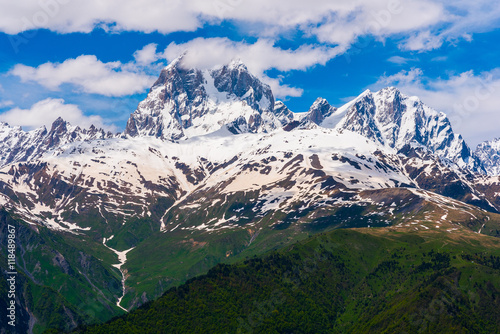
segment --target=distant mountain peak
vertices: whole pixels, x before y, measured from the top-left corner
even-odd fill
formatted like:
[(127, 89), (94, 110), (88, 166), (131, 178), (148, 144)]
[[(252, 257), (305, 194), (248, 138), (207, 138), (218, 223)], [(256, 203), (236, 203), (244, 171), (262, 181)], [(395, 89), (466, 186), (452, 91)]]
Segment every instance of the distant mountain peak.
[(307, 113), (302, 116), (302, 127), (308, 127), (313, 124), (317, 125), (321, 125), (325, 118), (326, 118), (333, 114), (337, 109), (329, 104), (327, 100), (321, 97), (318, 97), (309, 109)]
[[(411, 97), (403, 94), (396, 87), (387, 87), (375, 92), (366, 90), (353, 100), (325, 116), (322, 120), (318, 118), (316, 123), (323, 127), (349, 130), (358, 133), (375, 142), (399, 150), (408, 145), (425, 147), (432, 153), (445, 160), (454, 163), (463, 168), (469, 168), (476, 171), (480, 171), (480, 164), (472, 155), (471, 151), (461, 136), (454, 133), (448, 119), (444, 113), (438, 112), (427, 106), (416, 97)], [(313, 106), (318, 106), (322, 104), (322, 100), (317, 100)]]
[(481, 143), (478, 145), (474, 153), (474, 154), (481, 162), (485, 170), (488, 175), (495, 176), (500, 175), (500, 138), (495, 138), (495, 139)]
[(321, 97), (318, 97), (314, 102), (311, 107), (310, 109), (315, 108), (321, 107), (327, 105), (329, 108), (330, 106), (330, 105), (326, 99)]
[(27, 132), (18, 126), (11, 126), (6, 123), (0, 122), (0, 150), (3, 154), (0, 155), (0, 167), (13, 163), (33, 160), (38, 158), (48, 151), (56, 149), (63, 145), (77, 141), (112, 138), (114, 134), (92, 126), (88, 129), (83, 129), (78, 126), (73, 126), (61, 117), (58, 117), (51, 125), (50, 132), (44, 125), (38, 128)]
[(367, 89), (361, 93), (358, 97), (358, 99), (362, 98), (366, 96), (368, 96), (372, 94), (372, 91), (369, 89)]
[[(282, 127), (286, 132), (296, 129), (313, 129), (320, 127), (355, 132), (378, 144), (399, 151), (420, 147), (445, 161), (470, 170), (484, 172), (480, 160), (490, 165), (488, 173), (500, 174), (494, 165), (500, 161), (488, 159), (488, 155), (495, 156), (496, 144), (489, 143), (479, 147), (474, 156), (461, 135), (455, 134), (446, 115), (427, 106), (417, 97), (404, 95), (395, 87), (386, 87), (374, 93), (368, 89), (339, 108), (333, 107), (325, 98), (318, 97), (306, 113), (295, 114), (281, 101), (275, 101), (271, 88), (252, 74), (240, 59), (235, 59), (225, 65), (212, 69), (196, 69), (185, 65), (186, 52), (163, 68), (158, 78), (151, 88), (147, 97), (130, 116), (123, 137), (133, 137), (150, 136), (172, 141), (200, 136), (223, 130), (219, 133), (268, 133)], [(11, 127), (5, 123), (0, 123), (1, 146), (5, 153), (0, 158), (0, 165), (36, 158), (45, 152), (69, 142), (80, 140), (108, 138), (114, 136), (92, 125), (88, 130), (72, 126), (59, 116), (48, 130), (43, 128), (25, 133), (20, 127)]]

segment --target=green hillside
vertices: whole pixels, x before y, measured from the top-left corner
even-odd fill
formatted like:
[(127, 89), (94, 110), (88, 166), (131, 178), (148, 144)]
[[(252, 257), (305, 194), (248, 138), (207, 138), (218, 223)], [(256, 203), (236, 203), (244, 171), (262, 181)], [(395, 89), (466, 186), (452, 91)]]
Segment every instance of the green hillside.
[[(108, 269), (103, 260), (113, 263), (115, 255), (97, 243), (84, 239), (80, 236), (68, 234), (59, 234), (44, 227), (30, 225), (13, 217), (4, 210), (0, 208), (0, 307), (7, 305), (7, 258), (7, 225), (13, 225), (16, 229), (16, 299), (18, 314), (16, 318), (16, 332), (21, 333), (41, 333), (48, 327), (70, 330), (79, 324), (107, 320), (114, 315), (124, 313), (114, 305), (117, 298), (121, 293), (120, 278), (116, 270)], [(11, 329), (1, 319), (0, 333)]]
[(471, 232), (453, 233), (443, 231), (397, 232), (394, 228), (378, 229), (338, 230), (320, 234), (282, 249), (232, 265), (219, 264), (205, 275), (190, 280), (182, 286), (168, 290), (161, 298), (105, 324), (79, 328), (75, 333), (498, 333), (500, 326), (500, 240)]

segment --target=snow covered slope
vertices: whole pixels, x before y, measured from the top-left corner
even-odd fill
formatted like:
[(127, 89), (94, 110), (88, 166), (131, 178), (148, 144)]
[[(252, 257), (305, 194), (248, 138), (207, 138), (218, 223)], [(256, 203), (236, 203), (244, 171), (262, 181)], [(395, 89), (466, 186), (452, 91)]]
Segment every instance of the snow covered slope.
[[(76, 214), (98, 216), (103, 222), (118, 221), (124, 223), (131, 217), (149, 217), (156, 198), (161, 198), (178, 201), (195, 191), (201, 193), (216, 191), (222, 194), (260, 190), (259, 201), (263, 207), (278, 207), (283, 202), (303, 200), (317, 196), (329, 185), (352, 189), (376, 189), (412, 184), (412, 180), (394, 167), (385, 167), (373, 153), (379, 149), (376, 144), (355, 133), (347, 132), (340, 134), (335, 130), (321, 129), (313, 134), (308, 130), (288, 132), (282, 130), (259, 136), (252, 134), (228, 135), (223, 131), (182, 141), (178, 143), (166, 142), (154, 137), (120, 138), (67, 144), (34, 162), (25, 164), (15, 164), (0, 170), (0, 187), (3, 191), (5, 206), (14, 208), (23, 214), (27, 220), (41, 222), (57, 229), (78, 229), (75, 223)], [(286, 190), (281, 183), (285, 181), (293, 186)], [(82, 229), (93, 227), (86, 224), (78, 227)], [(390, 148), (387, 154), (396, 154)]]
[(104, 130), (95, 128), (93, 125), (88, 129), (82, 129), (79, 127), (72, 126), (61, 118), (57, 118), (52, 125), (50, 131), (43, 127), (27, 132), (23, 131), (20, 127), (11, 127), (6, 123), (0, 122), (0, 167), (13, 163), (19, 162), (36, 160), (49, 150), (54, 149), (65, 144), (78, 141), (86, 141), (98, 139), (104, 139), (113, 137), (113, 134), (104, 132)]
[(482, 143), (478, 145), (475, 152), (475, 156), (481, 161), (483, 166), (487, 173), (487, 174), (491, 176), (500, 175), (500, 138), (491, 141), (487, 141)]
[[(392, 86), (375, 93), (366, 91), (354, 100), (337, 109), (321, 98), (317, 99), (306, 114), (293, 114), (283, 102), (275, 102), (271, 89), (260, 81), (238, 60), (213, 70), (187, 69), (180, 57), (163, 70), (147, 97), (130, 117), (125, 132), (118, 137), (92, 127), (87, 130), (73, 127), (59, 118), (49, 131), (43, 128), (29, 132), (0, 123), (1, 167), (0, 174), (1, 204), (21, 212), (29, 221), (40, 221), (54, 228), (72, 230), (95, 229), (97, 225), (78, 220), (83, 213), (105, 223), (113, 222), (123, 224), (131, 218), (150, 217), (166, 229), (166, 210), (191, 194), (258, 191), (258, 195), (253, 200), (263, 208), (279, 208), (281, 204), (317, 202), (331, 185), (354, 191), (398, 187), (418, 187), (468, 202), (494, 212), (500, 209), (494, 193), (478, 190), (475, 184), (484, 184), (489, 181), (478, 182), (474, 172), (483, 170), (462, 138), (454, 133), (446, 116), (424, 105), (418, 98), (405, 96)], [(490, 166), (489, 173), (497, 171)]]
[(444, 113), (438, 112), (422, 103), (417, 97), (410, 97), (403, 94), (393, 86), (374, 93), (368, 90), (364, 92), (355, 99), (333, 112), (324, 113), (324, 119), (318, 118), (318, 125), (329, 128), (344, 129), (356, 132), (380, 144), (400, 150), (407, 145), (425, 148), (443, 160), (455, 164), (459, 167), (481, 172), (482, 168), (479, 161), (473, 156), (471, 151), (461, 136), (454, 133), (447, 117)]

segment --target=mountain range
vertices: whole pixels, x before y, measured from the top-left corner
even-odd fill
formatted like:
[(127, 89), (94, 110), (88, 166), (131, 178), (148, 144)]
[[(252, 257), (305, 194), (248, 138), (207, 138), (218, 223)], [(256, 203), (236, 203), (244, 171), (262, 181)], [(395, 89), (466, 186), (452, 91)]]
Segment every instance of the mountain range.
[[(500, 208), (500, 141), (484, 142), (473, 152), (463, 138), (454, 132), (446, 115), (391, 87), (375, 92), (367, 91), (339, 108), (332, 107), (325, 99), (318, 98), (306, 113), (294, 113), (281, 101), (276, 101), (271, 88), (249, 72), (240, 60), (211, 70), (186, 68), (181, 57), (162, 70), (147, 97), (131, 115), (123, 132), (116, 135), (94, 127), (82, 129), (57, 118), (50, 130), (42, 128), (27, 132), (0, 122), (0, 204), (2, 208), (2, 224), (15, 221), (20, 225), (18, 265), (32, 291), (46, 286), (49, 298), (64, 300), (59, 321), (69, 330), (92, 313), (95, 320), (103, 321), (159, 297), (170, 287), (176, 286), (222, 262), (233, 262), (293, 243), (310, 235), (335, 228), (390, 227), (402, 231), (441, 230), (451, 234), (466, 230), (493, 236), (499, 236)], [(30, 332), (49, 327), (51, 318), (26, 296), (18, 300), (20, 307), (27, 310)], [(93, 309), (77, 308), (93, 298)]]

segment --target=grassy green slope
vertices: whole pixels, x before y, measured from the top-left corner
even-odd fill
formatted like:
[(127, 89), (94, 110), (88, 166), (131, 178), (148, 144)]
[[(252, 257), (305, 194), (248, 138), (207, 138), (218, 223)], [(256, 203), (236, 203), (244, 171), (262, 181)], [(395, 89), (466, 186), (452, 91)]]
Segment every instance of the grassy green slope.
[(310, 333), (448, 333), (496, 333), (500, 327), (500, 240), (470, 232), (454, 234), (443, 231), (398, 232), (390, 229), (361, 229), (327, 232), (267, 254), (261, 258), (254, 258), (232, 265), (218, 265), (206, 274), (168, 291), (160, 298), (124, 316), (98, 326), (79, 328), (78, 333)]
[[(15, 226), (16, 234), (16, 271), (18, 272), (17, 293), (18, 311), (22, 309), (19, 326), (29, 328), (28, 321), (31, 313), (33, 333), (42, 333), (46, 328), (71, 329), (82, 323), (90, 323), (103, 321), (124, 312), (114, 305), (121, 294), (121, 274), (115, 270), (105, 263), (117, 263), (116, 255), (100, 244), (93, 242), (81, 235), (61, 234), (40, 226), (31, 226), (15, 218), (4, 210), (0, 210), (0, 269), (5, 277), (6, 267), (7, 225)], [(7, 302), (7, 294), (0, 294), (0, 304)]]

